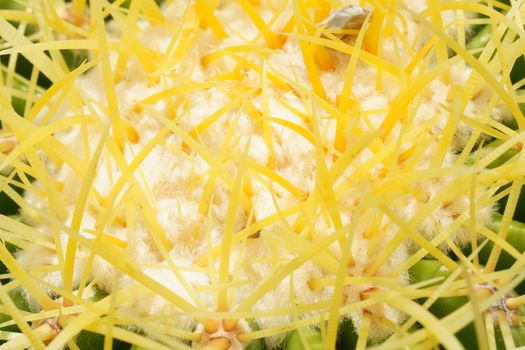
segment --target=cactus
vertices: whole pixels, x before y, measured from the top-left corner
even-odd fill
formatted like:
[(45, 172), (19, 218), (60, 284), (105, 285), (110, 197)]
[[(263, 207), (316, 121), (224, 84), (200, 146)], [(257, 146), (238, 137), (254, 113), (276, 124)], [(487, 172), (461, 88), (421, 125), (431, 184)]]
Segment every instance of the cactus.
[[(221, 1), (192, 0), (157, 2), (153, 0), (47, 2), (0, 3), (0, 55), (4, 57), (0, 89), (0, 191), (11, 203), (0, 215), (0, 260), (4, 266), (0, 298), (0, 317), (10, 333), (0, 349), (77, 349), (303, 349), (477, 347), (509, 348), (524, 345), (523, 309), (525, 230), (520, 195), (524, 180), (522, 73), (516, 64), (522, 55), (523, 4), (428, 1), (225, 0)], [(489, 23), (471, 39), (476, 23)], [(17, 64), (22, 56), (31, 64), (24, 70)]]

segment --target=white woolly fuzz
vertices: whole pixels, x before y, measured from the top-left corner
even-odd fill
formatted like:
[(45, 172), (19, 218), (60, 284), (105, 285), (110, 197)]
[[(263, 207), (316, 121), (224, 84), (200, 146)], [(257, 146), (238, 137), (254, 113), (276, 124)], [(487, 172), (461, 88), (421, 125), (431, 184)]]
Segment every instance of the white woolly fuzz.
[[(208, 308), (211, 308), (211, 300), (203, 293), (196, 292), (196, 289), (209, 286), (209, 280), (206, 274), (198, 272), (188, 271), (188, 268), (192, 266), (190, 261), (182, 258), (176, 258), (168, 263), (161, 264), (157, 267), (148, 267), (141, 270), (143, 274), (157, 282), (160, 283), (186, 302), (193, 305), (204, 305)], [(163, 316), (163, 323), (171, 327), (175, 326), (179, 329), (190, 330), (195, 326), (195, 318), (176, 307), (169, 301), (151, 291), (147, 291), (128, 276), (124, 276), (120, 282), (120, 287), (127, 288), (134, 286), (140, 290), (143, 296), (121, 306), (122, 310), (132, 310), (143, 317), (148, 317)]]
[[(490, 222), (494, 207), (486, 202), (489, 197), (487, 190), (483, 185), (474, 183), (475, 187), (465, 191), (465, 183), (456, 181), (452, 176), (443, 175), (412, 185), (411, 194), (402, 200), (402, 205), (398, 207), (398, 211), (404, 219), (410, 220), (417, 216), (417, 232), (429, 241), (441, 236), (439, 247), (443, 250), (448, 250), (447, 240), (452, 240), (458, 247), (463, 247), (471, 242), (473, 233), (469, 225), (471, 212), (471, 195), (473, 190), (475, 200), (474, 207), (475, 221), (477, 225), (485, 226)], [(443, 163), (443, 167), (459, 167), (455, 162), (456, 156), (448, 152)], [(430, 164), (432, 152), (430, 150), (421, 163), (421, 169)], [(412, 239), (407, 242), (410, 251), (414, 252), (420, 248)], [(428, 207), (423, 216), (422, 208)], [(431, 203), (439, 203), (437, 206)], [(460, 192), (458, 196), (458, 187)]]

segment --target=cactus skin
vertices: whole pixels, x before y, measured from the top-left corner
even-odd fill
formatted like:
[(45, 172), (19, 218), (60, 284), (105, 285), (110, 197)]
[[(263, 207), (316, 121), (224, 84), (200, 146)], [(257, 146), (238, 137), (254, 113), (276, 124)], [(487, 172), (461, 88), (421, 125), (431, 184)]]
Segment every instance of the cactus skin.
[[(104, 349), (104, 335), (84, 330), (85, 331), (81, 331), (75, 340), (76, 344), (81, 350), (100, 349)], [(113, 339), (112, 349), (117, 350), (126, 350), (130, 349), (130, 344), (117, 339)], [(109, 295), (102, 290), (96, 289), (94, 295), (89, 299), (93, 301), (98, 301)]]
[[(468, 302), (468, 297), (449, 297), (445, 298), (438, 298), (434, 303), (428, 310), (437, 317), (442, 318), (455, 311)], [(467, 349), (474, 349), (478, 348), (475, 328), (473, 323), (470, 323), (458, 332), (456, 336)]]
[[(475, 35), (468, 40), (466, 48), (470, 50), (481, 49), (487, 45), (491, 39), (492, 30), (492, 26), (489, 24), (483, 26), (479, 29)], [(512, 83), (514, 84), (519, 81), (525, 77), (525, 60), (523, 56), (519, 56), (516, 60), (510, 72), (510, 78)], [(510, 5), (510, 1), (506, 0), (500, 1), (501, 2)], [(479, 56), (479, 52), (474, 55), (477, 57)], [(517, 88), (523, 88), (524, 85), (522, 85)]]
[(296, 330), (290, 333), (287, 338), (285, 342), (284, 350), (304, 350), (308, 349), (313, 350), (323, 350), (323, 342), (321, 332), (316, 328), (305, 328), (301, 330), (308, 344), (306, 348), (298, 331)]
[[(104, 336), (100, 334), (87, 331), (82, 331), (77, 337), (75, 341), (77, 345), (81, 350), (100, 349), (104, 349)], [(130, 344), (119, 340), (113, 339), (112, 349), (117, 350), (126, 350), (130, 349)]]
[[(506, 241), (514, 247), (517, 251), (521, 253), (525, 252), (525, 224), (517, 221), (512, 221), (507, 234)], [(503, 250), (500, 255), (499, 259), (496, 266), (496, 270), (502, 270), (510, 268), (512, 265), (516, 261), (510, 254)], [(481, 264), (485, 264), (488, 260), (492, 249), (495, 244), (490, 240), (479, 253), (479, 259)], [(497, 233), (501, 225), (502, 215), (495, 215), (492, 224), (492, 229)], [(516, 288), (515, 291), (521, 295), (525, 294), (525, 282), (521, 282)], [(525, 193), (522, 189), (522, 195), (520, 195), (525, 201)]]
[[(23, 295), (20, 289), (15, 289), (8, 292), (8, 293), (12, 300), (19, 310), (28, 311), (29, 307), (27, 299)], [(21, 331), (16, 325), (12, 325), (0, 329), (1, 331), (17, 332)], [(4, 243), (10, 253), (13, 254), (17, 251), (17, 247), (7, 242)], [(2, 323), (11, 320), (11, 316), (6, 314), (0, 313), (0, 323)], [(0, 274), (5, 274), (9, 272), (4, 264), (0, 261)], [(0, 282), (3, 284), (8, 282), (8, 280), (1, 280)], [(18, 219), (18, 216), (12, 218)]]
[[(424, 281), (432, 278), (441, 277), (445, 278), (449, 276), (451, 272), (444, 268), (438, 260), (428, 260), (422, 260), (417, 263), (410, 269), (410, 273), (413, 283)], [(456, 297), (447, 297), (439, 298), (430, 306), (429, 311), (438, 318), (443, 318), (466, 304), (470, 299), (466, 296), (460, 296)], [(457, 331), (456, 335), (466, 349), (478, 349), (479, 345), (477, 339), (474, 324), (470, 323), (458, 332)], [(510, 326), (511, 331), (516, 346), (521, 346), (525, 344), (525, 325), (514, 325)], [(503, 350), (505, 347), (501, 332), (498, 326), (495, 326), (495, 333), (497, 348)], [(525, 238), (524, 231), (516, 230), (516, 227), (524, 228), (525, 225), (520, 223), (512, 223), (515, 229), (509, 231), (508, 242), (511, 231), (515, 234), (521, 235), (520, 240)], [(488, 254), (491, 254), (489, 249), (484, 260), (485, 262), (488, 258)], [(437, 285), (441, 282), (435, 282), (433, 286)], [(422, 303), (427, 299), (418, 300)], [(497, 219), (495, 222), (500, 223)]]
[[(525, 325), (521, 325), (519, 326), (512, 326), (511, 328), (511, 332), (513, 336), (514, 342), (514, 346), (519, 347), (525, 346)], [(499, 327), (495, 327), (496, 341), (496, 345), (498, 350), (506, 350), (505, 344), (501, 335), (501, 331)]]
[[(487, 168), (490, 169), (496, 168), (502, 165), (518, 154), (519, 154), (520, 150), (515, 147), (509, 149), (488, 165)], [(481, 155), (490, 151), (500, 145), (504, 142), (501, 140), (497, 140), (483, 147), (481, 150), (473, 152), (470, 154), (465, 163), (467, 165), (474, 165), (475, 161), (478, 156), (478, 152), (481, 152)]]
[[(512, 245), (518, 252), (523, 253), (525, 250), (525, 224), (517, 221), (512, 221), (507, 234), (506, 241)], [(498, 261), (496, 269), (500, 270), (509, 268), (515, 261), (515, 259), (511, 255), (504, 251), (502, 251)], [(479, 254), (480, 263), (484, 264), (488, 259), (494, 244), (491, 240), (482, 249)], [(502, 215), (495, 215), (491, 227), (496, 233), (501, 225)], [(517, 292), (521, 295), (523, 293)]]
[(489, 41), (491, 37), (492, 29), (490, 25), (485, 25), (477, 32), (475, 36), (471, 38), (467, 44), (467, 49), (479, 49), (485, 47)]
[[(11, 104), (13, 108), (19, 115), (23, 115), (25, 109), (25, 105), (26, 103), (25, 99), (18, 97), (12, 97), (11, 100)], [(16, 76), (13, 80), (12, 88), (19, 91), (26, 92), (28, 89), (27, 84), (20, 79), (19, 80)]]
[[(8, 293), (12, 300), (19, 310), (27, 311), (29, 309), (27, 301), (21, 293), (20, 289), (15, 289)], [(1, 331), (16, 332), (20, 332), (20, 331), (17, 325), (10, 325), (0, 329)], [(0, 324), (11, 320), (11, 316), (7, 314), (0, 313)]]
[[(264, 350), (266, 349), (266, 345), (263, 338), (259, 339), (256, 339), (252, 341), (246, 345), (246, 350)], [(248, 323), (252, 331), (256, 331), (260, 329), (258, 325), (255, 321), (250, 319), (251, 320), (247, 320)]]
[(264, 350), (265, 348), (264, 342), (262, 339), (258, 339), (253, 341), (246, 346), (246, 350)]
[(356, 347), (357, 343), (358, 337), (352, 322), (351, 319), (345, 318), (340, 324), (340, 332), (338, 338), (337, 349), (352, 349)]
[[(443, 268), (443, 265), (439, 261), (430, 259), (423, 259), (414, 265), (410, 270), (411, 282), (416, 283), (438, 277), (446, 278), (452, 273), (448, 270)], [(468, 298), (463, 296), (458, 297), (452, 297), (438, 298), (428, 310), (437, 317), (442, 318), (456, 310), (468, 302)], [(458, 332), (457, 336), (464, 346), (471, 348), (476, 339), (474, 325), (471, 323)], [(441, 282), (437, 282), (429, 286), (439, 285)], [(420, 299), (419, 301), (422, 303), (427, 299)]]
[(82, 331), (78, 336), (75, 341), (77, 345), (80, 349), (102, 349), (104, 346), (104, 338), (102, 335), (86, 331)]

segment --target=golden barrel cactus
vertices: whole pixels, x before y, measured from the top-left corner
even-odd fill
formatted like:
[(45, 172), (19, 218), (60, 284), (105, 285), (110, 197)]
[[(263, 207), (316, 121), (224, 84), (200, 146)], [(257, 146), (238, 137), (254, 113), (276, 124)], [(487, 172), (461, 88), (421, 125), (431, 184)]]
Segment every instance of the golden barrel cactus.
[(525, 179), (525, 116), (520, 108), (525, 77), (524, 2), (389, 0), (138, 0), (124, 1), (0, 0), (0, 121), (1, 261), (5, 267), (0, 288), (1, 349), (185, 349), (343, 349), (512, 348), (525, 345), (524, 305), (525, 195), (520, 195)]

